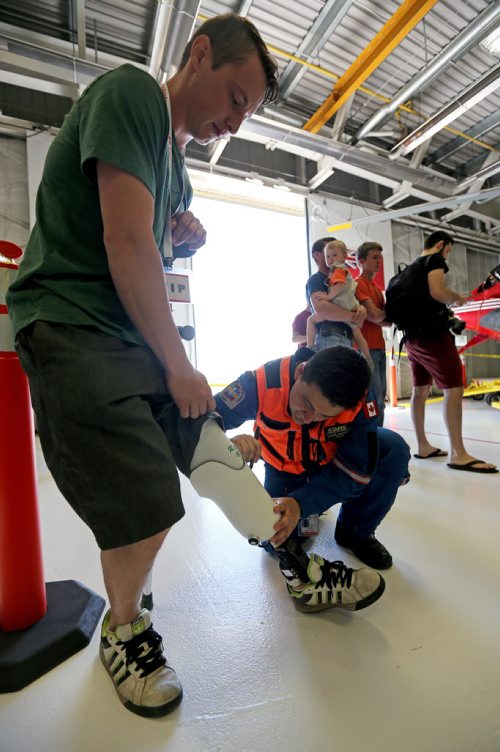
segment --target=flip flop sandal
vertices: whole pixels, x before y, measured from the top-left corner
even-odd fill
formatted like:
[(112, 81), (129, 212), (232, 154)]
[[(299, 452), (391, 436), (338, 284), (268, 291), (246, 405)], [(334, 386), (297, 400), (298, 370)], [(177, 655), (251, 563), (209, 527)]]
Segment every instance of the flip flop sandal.
[(447, 463), (448, 467), (455, 470), (459, 470), (477, 473), (491, 474), (499, 472), (499, 469), (495, 467), (489, 468), (478, 467), (478, 465), (483, 464), (485, 461), (477, 460), (473, 460), (465, 464)]

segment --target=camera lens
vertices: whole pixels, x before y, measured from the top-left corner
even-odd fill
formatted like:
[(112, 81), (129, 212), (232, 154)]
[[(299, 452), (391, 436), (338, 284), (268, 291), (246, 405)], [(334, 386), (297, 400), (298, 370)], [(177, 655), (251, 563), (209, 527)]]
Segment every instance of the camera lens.
[(462, 333), (466, 326), (465, 322), (461, 320), (456, 317), (450, 317), (449, 322), (449, 327), (454, 334), (459, 335)]

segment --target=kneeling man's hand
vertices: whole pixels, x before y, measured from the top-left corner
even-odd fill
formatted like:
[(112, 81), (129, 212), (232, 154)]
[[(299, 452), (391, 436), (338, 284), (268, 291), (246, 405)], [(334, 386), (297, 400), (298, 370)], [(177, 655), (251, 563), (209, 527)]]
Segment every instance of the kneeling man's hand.
[(274, 499), (275, 503), (273, 510), (281, 514), (281, 518), (274, 526), (276, 533), (270, 541), (275, 546), (280, 546), (286, 541), (297, 525), (301, 515), (301, 511), (300, 506), (296, 499), (289, 497), (284, 498), (278, 498)]
[(252, 464), (258, 461), (261, 456), (261, 447), (258, 441), (251, 435), (244, 434), (229, 438), (231, 442), (236, 445), (245, 462), (251, 462)]

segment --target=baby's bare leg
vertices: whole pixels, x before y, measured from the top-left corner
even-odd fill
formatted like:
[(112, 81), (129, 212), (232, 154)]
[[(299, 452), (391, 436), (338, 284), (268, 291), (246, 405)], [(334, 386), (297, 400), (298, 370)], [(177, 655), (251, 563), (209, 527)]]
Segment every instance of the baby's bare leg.
[(322, 320), (318, 314), (314, 313), (309, 317), (307, 321), (306, 336), (306, 341), (307, 347), (312, 348), (314, 345), (316, 333), (316, 324), (321, 322)]

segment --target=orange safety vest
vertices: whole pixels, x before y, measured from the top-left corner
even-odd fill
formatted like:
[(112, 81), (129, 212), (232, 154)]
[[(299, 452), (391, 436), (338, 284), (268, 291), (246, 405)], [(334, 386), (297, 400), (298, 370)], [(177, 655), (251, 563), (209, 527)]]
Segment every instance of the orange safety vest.
[(348, 432), (353, 421), (362, 408), (364, 398), (352, 409), (343, 410), (338, 416), (313, 423), (301, 425), (294, 422), (289, 411), (289, 397), (293, 376), (291, 372), (291, 356), (260, 366), (255, 372), (258, 396), (258, 411), (254, 426), (255, 435), (261, 444), (263, 460), (279, 470), (295, 474), (299, 474), (330, 462), (337, 452), (339, 440)]

